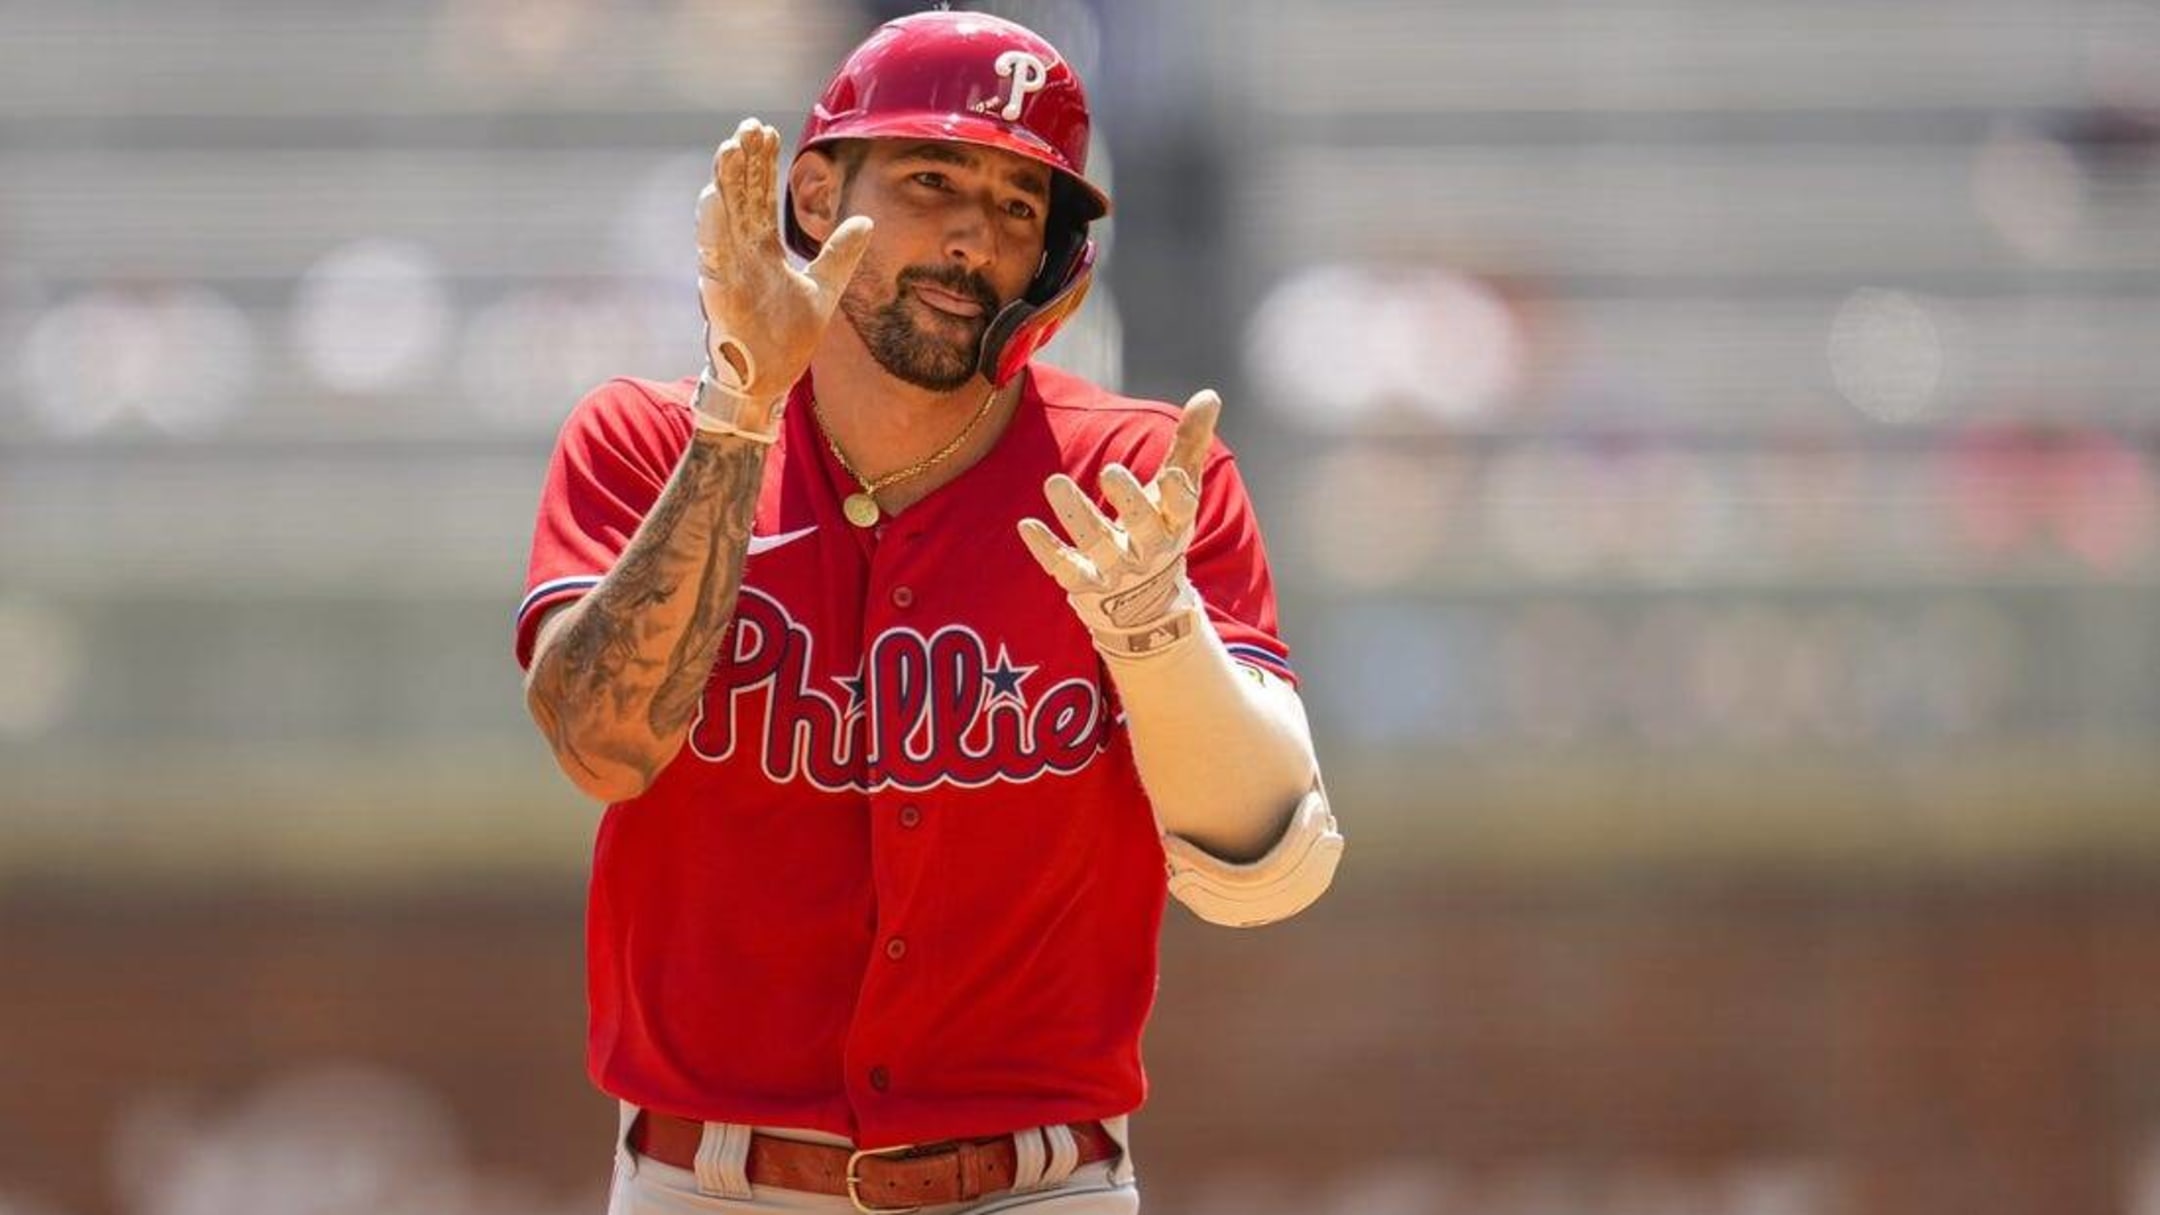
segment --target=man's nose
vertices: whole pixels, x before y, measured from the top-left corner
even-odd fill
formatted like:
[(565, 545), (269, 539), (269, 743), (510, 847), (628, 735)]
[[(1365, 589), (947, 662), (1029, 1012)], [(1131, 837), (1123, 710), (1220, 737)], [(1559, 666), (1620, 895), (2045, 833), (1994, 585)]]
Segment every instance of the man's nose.
[(947, 259), (972, 271), (988, 266), (996, 256), (996, 229), (982, 209), (974, 207), (963, 208), (947, 234)]

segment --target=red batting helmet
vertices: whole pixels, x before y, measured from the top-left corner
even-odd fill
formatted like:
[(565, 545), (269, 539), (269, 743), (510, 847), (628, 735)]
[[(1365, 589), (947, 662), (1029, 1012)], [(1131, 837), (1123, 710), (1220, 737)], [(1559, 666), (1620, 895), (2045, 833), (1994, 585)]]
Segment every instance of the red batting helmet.
[[(1086, 226), (1109, 212), (1109, 198), (1084, 177), (1090, 130), (1089, 109), (1080, 79), (1053, 45), (1023, 26), (988, 14), (938, 11), (902, 17), (881, 27), (847, 57), (807, 116), (796, 155), (842, 140), (903, 138), (953, 141), (1000, 149), (1036, 161), (1054, 171), (1042, 266), (1022, 297), (1006, 305), (987, 326), (978, 359), (979, 370), (995, 384), (1008, 381), (1078, 307), (1090, 281), (1096, 251)], [(789, 247), (805, 258), (816, 256), (818, 244), (795, 222), (791, 189), (783, 207)]]

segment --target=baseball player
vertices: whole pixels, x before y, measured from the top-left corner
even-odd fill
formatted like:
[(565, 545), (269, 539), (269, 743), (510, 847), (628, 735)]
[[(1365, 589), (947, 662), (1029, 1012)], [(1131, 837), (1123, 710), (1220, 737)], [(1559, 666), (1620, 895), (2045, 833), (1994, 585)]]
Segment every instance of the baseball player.
[(568, 778), (608, 807), (598, 832), (589, 905), (590, 1072), (622, 1105), (611, 1215), (709, 1211), (1137, 1211), (1126, 1118), (1145, 1098), (1139, 1041), (1157, 984), (1157, 938), (1167, 895), (1218, 924), (1257, 925), (1297, 913), (1328, 886), (1341, 849), (1282, 642), (1260, 533), (1231, 453), (1213, 436), (1220, 401), (1203, 391), (1182, 408), (1124, 398), (1029, 359), (1082, 301), (1096, 254), (1088, 230), (1111, 203), (1084, 175), (1090, 116), (1080, 81), (1054, 47), (1023, 27), (979, 14), (930, 12), (888, 23), (848, 56), (817, 103), (784, 176), (777, 133), (749, 119), (720, 148), (695, 212), (707, 366), (694, 380), (613, 380), (580, 401), (562, 430), (546, 478), (516, 639), (531, 711)]

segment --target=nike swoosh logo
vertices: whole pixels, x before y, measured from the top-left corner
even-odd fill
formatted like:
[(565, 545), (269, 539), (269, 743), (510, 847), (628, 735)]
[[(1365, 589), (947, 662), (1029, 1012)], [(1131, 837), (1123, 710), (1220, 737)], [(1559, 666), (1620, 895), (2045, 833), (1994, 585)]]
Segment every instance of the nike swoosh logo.
[(809, 535), (817, 530), (817, 524), (796, 531), (775, 535), (763, 536), (753, 535), (748, 542), (747, 555), (754, 556), (779, 548)]

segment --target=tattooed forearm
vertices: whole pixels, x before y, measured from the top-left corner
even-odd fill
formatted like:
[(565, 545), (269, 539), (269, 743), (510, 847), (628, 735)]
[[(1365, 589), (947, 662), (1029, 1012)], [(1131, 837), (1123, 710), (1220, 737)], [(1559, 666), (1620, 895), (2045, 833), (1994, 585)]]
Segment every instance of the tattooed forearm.
[(707, 683), (720, 640), (736, 607), (760, 477), (764, 447), (736, 442), (715, 457), (699, 476), (710, 486), (698, 492), (724, 503), (741, 503), (740, 508), (724, 509), (717, 518), (718, 540), (707, 547), (707, 557), (686, 628), (677, 639), (648, 710), (648, 723), (656, 736), (675, 736), (687, 728)]
[(586, 789), (643, 787), (672, 759), (696, 709), (722, 636), (735, 608), (766, 448), (736, 438), (700, 436), (693, 440), (662, 493), (613, 569), (585, 599), (569, 608), (558, 632), (543, 641), (527, 691), (532, 712), (567, 772)]

